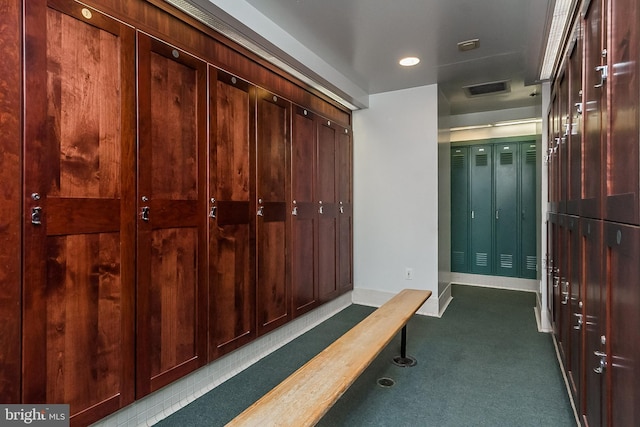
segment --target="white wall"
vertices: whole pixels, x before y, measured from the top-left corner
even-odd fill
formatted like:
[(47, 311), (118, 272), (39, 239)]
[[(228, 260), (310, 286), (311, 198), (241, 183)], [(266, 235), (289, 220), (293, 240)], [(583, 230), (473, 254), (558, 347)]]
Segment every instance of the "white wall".
[[(437, 84), (404, 90), (371, 95), (368, 109), (354, 112), (354, 302), (365, 303), (374, 295), (384, 296), (394, 294), (405, 288), (430, 289), (434, 294), (420, 312), (432, 315), (438, 315), (438, 95)], [(413, 268), (413, 279), (407, 281), (404, 277), (406, 267)]]

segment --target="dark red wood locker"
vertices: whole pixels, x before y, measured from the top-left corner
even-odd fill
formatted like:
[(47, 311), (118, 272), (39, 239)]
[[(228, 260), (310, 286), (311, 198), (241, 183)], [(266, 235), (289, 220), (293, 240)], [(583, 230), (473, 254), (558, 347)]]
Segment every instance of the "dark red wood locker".
[(316, 125), (317, 119), (315, 114), (301, 107), (295, 107), (293, 114), (293, 129), (291, 167), (291, 220), (292, 234), (291, 269), (293, 312), (294, 316), (300, 315), (319, 305), (318, 276), (318, 260), (317, 256), (318, 244), (318, 210), (315, 193), (317, 164), (316, 163), (317, 138)]
[(209, 178), (210, 184), (208, 217), (209, 221), (209, 359), (216, 358), (249, 342), (256, 336), (255, 237), (255, 94), (256, 88), (245, 81), (209, 66), (210, 92), (210, 118)]
[(606, 360), (605, 369), (608, 373), (609, 407), (607, 425), (618, 426), (631, 426), (640, 425), (640, 412), (637, 405), (640, 400), (640, 340), (638, 340), (638, 325), (640, 325), (640, 287), (638, 281), (640, 271), (640, 227), (604, 222), (604, 239), (606, 254), (606, 268), (605, 268), (608, 303), (607, 317), (610, 322), (607, 326), (606, 343), (606, 355), (601, 357)]
[(206, 168), (207, 114), (207, 64), (185, 52), (138, 32), (138, 114), (139, 132), (137, 214), (137, 397), (142, 396), (160, 388), (207, 362), (207, 217)]
[(554, 293), (555, 325), (554, 330), (561, 355), (566, 370), (570, 370), (570, 342), (569, 327), (571, 314), (570, 309), (570, 287), (572, 246), (571, 235), (571, 231), (568, 224), (568, 216), (559, 213), (557, 217), (558, 227), (555, 235), (557, 238), (556, 244), (557, 276)]
[(580, 409), (583, 399), (583, 339), (584, 305), (583, 298), (584, 294), (582, 272), (583, 263), (581, 246), (582, 238), (580, 230), (580, 218), (576, 216), (566, 216), (567, 239), (569, 246), (568, 257), (568, 269), (567, 276), (569, 297), (567, 310), (568, 314), (566, 328), (568, 343), (568, 351), (566, 369), (571, 389), (576, 407)]
[(70, 407), (72, 425), (86, 425), (132, 402), (134, 398), (135, 228), (135, 34), (131, 28), (93, 9), (72, 1), (25, 1), (25, 65), (28, 72), (25, 84), (24, 186), (23, 333), (22, 401), (30, 403), (68, 403)]
[(338, 288), (340, 292), (345, 292), (353, 289), (353, 272), (352, 268), (353, 264), (352, 253), (353, 243), (352, 239), (353, 235), (353, 223), (352, 180), (353, 182), (352, 172), (353, 144), (350, 130), (346, 128), (342, 128), (338, 127), (337, 144), (337, 188), (338, 210)]
[(568, 158), (569, 164), (568, 169), (567, 204), (566, 210), (568, 214), (579, 215), (580, 211), (580, 202), (582, 194), (582, 139), (583, 131), (582, 127), (583, 123), (582, 117), (584, 108), (582, 96), (583, 35), (582, 26), (578, 24), (575, 34), (575, 40), (570, 50), (568, 66), (569, 74), (569, 114), (570, 124), (568, 136)]
[(580, 215), (589, 218), (602, 218), (602, 181), (605, 170), (603, 162), (603, 148), (606, 142), (606, 123), (602, 120), (606, 113), (606, 83), (603, 78), (604, 68), (603, 50), (606, 46), (604, 39), (606, 26), (604, 20), (604, 0), (593, 0), (587, 3), (587, 9), (583, 11), (584, 15), (584, 72), (583, 95), (584, 109), (583, 113), (584, 129), (582, 160), (583, 175), (582, 196), (580, 208)]
[(607, 295), (603, 272), (604, 263), (602, 238), (603, 228), (603, 221), (581, 218), (582, 254), (582, 274), (585, 292), (584, 299), (584, 314), (582, 328), (584, 332), (584, 367), (583, 404), (578, 408), (585, 426), (597, 426), (606, 425), (606, 410), (607, 382), (605, 378), (604, 366), (601, 366), (602, 354), (606, 354), (606, 307)]
[(287, 197), (290, 192), (288, 173), (289, 169), (291, 102), (264, 90), (259, 90), (257, 98), (256, 134), (257, 138), (256, 176), (257, 200), (256, 249), (257, 297), (258, 334), (265, 333), (287, 322), (291, 317), (290, 301), (289, 246), (289, 204)]
[(22, 56), (20, 50), (22, 35), (22, 8), (20, 0), (11, 0), (3, 2), (3, 28), (0, 43), (0, 56), (4, 59), (0, 63), (0, 101), (2, 112), (2, 131), (0, 135), (0, 180), (4, 189), (0, 197), (0, 224), (2, 224), (2, 243), (0, 247), (0, 264), (3, 272), (0, 278), (0, 322), (3, 326), (3, 331), (0, 335), (0, 359), (2, 363), (0, 370), (0, 402), (15, 403), (20, 402), (21, 384), (21, 300), (22, 296), (21, 275), (22, 191), (22, 131), (23, 125), (21, 112), (22, 106)]
[(566, 213), (567, 209), (569, 178), (568, 180), (569, 166), (569, 138), (571, 126), (569, 112), (569, 79), (568, 72), (565, 68), (561, 73), (558, 79), (558, 123), (559, 127), (556, 129), (558, 141), (558, 170), (557, 174), (558, 178), (558, 213)]
[(319, 294), (321, 301), (326, 301), (336, 297), (339, 291), (337, 282), (338, 230), (338, 205), (336, 184), (337, 162), (336, 144), (338, 127), (330, 121), (319, 117), (317, 121), (318, 140), (317, 145), (317, 187), (318, 233), (318, 242)]
[(640, 225), (640, 150), (639, 138), (640, 132), (640, 111), (639, 107), (640, 91), (639, 75), (640, 71), (640, 36), (638, 29), (640, 18), (640, 6), (637, 1), (628, 0), (611, 1), (609, 21), (611, 28), (606, 60), (607, 82), (609, 101), (609, 128), (610, 132), (606, 147), (605, 204), (604, 213), (607, 220)]

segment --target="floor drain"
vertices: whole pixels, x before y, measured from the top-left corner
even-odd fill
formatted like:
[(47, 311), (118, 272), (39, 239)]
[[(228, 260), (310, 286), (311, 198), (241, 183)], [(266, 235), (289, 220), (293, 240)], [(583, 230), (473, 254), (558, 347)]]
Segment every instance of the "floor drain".
[(379, 379), (378, 379), (377, 383), (382, 387), (387, 388), (391, 387), (395, 385), (395, 381), (393, 379), (384, 377)]

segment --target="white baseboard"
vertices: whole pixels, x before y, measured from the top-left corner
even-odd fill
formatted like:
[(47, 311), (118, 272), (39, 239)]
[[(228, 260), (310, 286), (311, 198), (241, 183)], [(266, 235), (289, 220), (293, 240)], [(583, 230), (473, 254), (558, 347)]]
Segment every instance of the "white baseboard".
[(540, 293), (536, 293), (536, 306), (534, 309), (539, 333), (540, 332), (549, 333), (553, 332), (552, 324), (551, 323), (550, 314), (546, 307), (543, 307)]
[(539, 291), (539, 281), (534, 279), (526, 279), (501, 276), (490, 276), (452, 272), (450, 277), (451, 283), (458, 284), (478, 286), (489, 287), (501, 289), (535, 292)]

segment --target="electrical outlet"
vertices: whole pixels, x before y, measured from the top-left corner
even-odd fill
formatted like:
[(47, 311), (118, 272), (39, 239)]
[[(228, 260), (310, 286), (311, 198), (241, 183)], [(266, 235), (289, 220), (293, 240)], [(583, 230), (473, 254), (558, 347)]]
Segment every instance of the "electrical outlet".
[(405, 280), (412, 280), (413, 278), (413, 269), (408, 267), (406, 268), (405, 269), (405, 274), (404, 276)]

